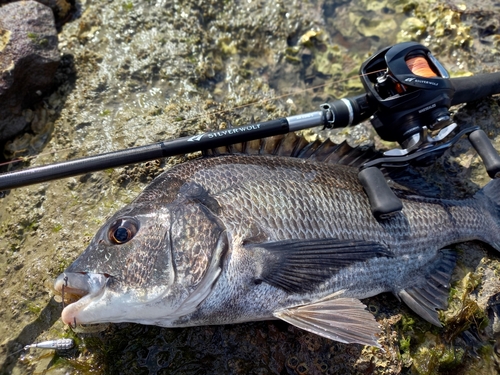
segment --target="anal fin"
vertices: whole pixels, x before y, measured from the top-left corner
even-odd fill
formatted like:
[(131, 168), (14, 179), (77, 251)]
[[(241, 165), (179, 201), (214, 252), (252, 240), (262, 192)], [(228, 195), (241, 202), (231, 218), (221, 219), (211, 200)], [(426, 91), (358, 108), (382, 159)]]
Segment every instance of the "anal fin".
[(442, 326), (438, 316), (437, 309), (446, 309), (449, 293), (451, 275), (456, 263), (456, 253), (450, 250), (441, 250), (434, 264), (428, 269), (423, 281), (416, 285), (404, 288), (397, 293), (405, 303), (416, 313), (429, 322), (439, 327)]
[(274, 316), (287, 322), (297, 327), (329, 339), (344, 343), (356, 343), (378, 347), (381, 347), (377, 340), (377, 336), (380, 331), (380, 327), (371, 313), (366, 310), (366, 306), (360, 301), (354, 298), (338, 298), (338, 293), (316, 302), (309, 304), (277, 311)]

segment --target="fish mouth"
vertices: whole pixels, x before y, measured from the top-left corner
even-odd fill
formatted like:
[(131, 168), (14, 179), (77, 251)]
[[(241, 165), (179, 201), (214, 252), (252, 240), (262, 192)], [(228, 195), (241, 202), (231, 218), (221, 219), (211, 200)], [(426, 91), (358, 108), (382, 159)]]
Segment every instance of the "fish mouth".
[(110, 276), (105, 274), (82, 272), (63, 272), (56, 280), (54, 284), (55, 292), (62, 296), (63, 310), (61, 316), (63, 322), (71, 326), (75, 326), (78, 324), (84, 324), (93, 323), (90, 321), (84, 321), (78, 314), (85, 309), (90, 303), (104, 293), (105, 287)]

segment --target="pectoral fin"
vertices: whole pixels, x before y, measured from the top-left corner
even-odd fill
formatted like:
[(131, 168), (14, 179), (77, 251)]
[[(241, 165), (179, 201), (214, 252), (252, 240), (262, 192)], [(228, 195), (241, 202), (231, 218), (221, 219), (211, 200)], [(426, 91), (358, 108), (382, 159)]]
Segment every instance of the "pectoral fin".
[(260, 257), (261, 268), (257, 279), (291, 293), (299, 293), (312, 291), (320, 283), (331, 277), (340, 269), (377, 257), (389, 257), (393, 256), (387, 247), (377, 242), (339, 240), (335, 238), (327, 238), (325, 239), (297, 239), (248, 245), (244, 246), (250, 251), (253, 251), (256, 257)]
[(297, 327), (324, 337), (343, 343), (356, 343), (378, 347), (381, 347), (377, 340), (377, 335), (381, 330), (373, 315), (366, 310), (366, 306), (360, 301), (354, 298), (336, 298), (333, 296), (310, 304), (278, 311), (274, 313), (274, 316), (287, 322)]

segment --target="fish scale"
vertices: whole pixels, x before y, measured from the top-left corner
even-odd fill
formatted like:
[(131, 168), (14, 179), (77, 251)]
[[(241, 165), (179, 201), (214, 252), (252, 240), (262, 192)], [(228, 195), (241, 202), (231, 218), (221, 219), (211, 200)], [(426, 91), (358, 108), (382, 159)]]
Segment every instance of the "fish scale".
[[(332, 163), (327, 160), (361, 160), (362, 152), (356, 151), (356, 157), (349, 157), (349, 147), (324, 144), (319, 155), (307, 150), (308, 158), (281, 157), (285, 149), (301, 154), (292, 143), (304, 141), (287, 137), (279, 148), (260, 146), (259, 150), (273, 150), (277, 155), (233, 154), (201, 158), (177, 166), (159, 176), (131, 204), (114, 214), (97, 233), (87, 249), (56, 281), (55, 288), (60, 292), (64, 284), (82, 299), (66, 306), (62, 315), (63, 321), (72, 323), (133, 322), (171, 327), (232, 323), (278, 318), (298, 327), (341, 342), (353, 342), (377, 346), (378, 323), (359, 300), (383, 292), (392, 292), (424, 319), (439, 326), (437, 310), (446, 307), (450, 279), (456, 260), (455, 253), (444, 248), (456, 242), (482, 240), (500, 251), (500, 180), (493, 180), (472, 198), (460, 201), (421, 197), (408, 190), (395, 189), (395, 194), (404, 202), (402, 211), (385, 220), (378, 220), (372, 216), (369, 202), (357, 177), (358, 168)], [(129, 237), (115, 244), (112, 235), (117, 227)], [(344, 154), (334, 156), (327, 154), (330, 148)]]

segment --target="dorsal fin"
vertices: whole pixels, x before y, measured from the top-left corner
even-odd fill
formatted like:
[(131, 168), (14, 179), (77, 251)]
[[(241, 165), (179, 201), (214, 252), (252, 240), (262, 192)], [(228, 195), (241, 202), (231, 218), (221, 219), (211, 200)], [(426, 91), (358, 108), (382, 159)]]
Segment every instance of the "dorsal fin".
[(340, 164), (358, 167), (364, 163), (381, 155), (371, 148), (351, 147), (345, 141), (339, 144), (334, 143), (328, 139), (324, 141), (317, 140), (310, 143), (303, 137), (292, 132), (284, 135), (279, 135), (226, 146), (208, 150), (204, 150), (203, 154), (208, 157), (232, 154), (269, 155), (293, 157), (313, 160), (331, 164)]

